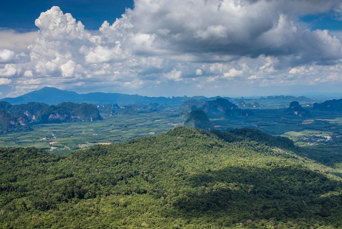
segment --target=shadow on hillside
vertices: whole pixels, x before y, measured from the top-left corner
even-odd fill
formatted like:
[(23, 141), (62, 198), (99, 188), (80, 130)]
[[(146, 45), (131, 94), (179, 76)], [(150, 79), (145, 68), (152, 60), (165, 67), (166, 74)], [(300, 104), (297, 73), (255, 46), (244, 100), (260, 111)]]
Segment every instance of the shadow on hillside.
[(276, 168), (272, 167), (266, 169), (252, 167), (244, 168), (231, 167), (216, 171), (209, 171), (203, 174), (190, 177), (190, 182), (191, 190), (181, 194), (181, 198), (173, 204), (178, 213), (187, 218), (193, 218), (211, 216), (220, 216), (224, 215), (225, 219), (231, 219), (230, 223), (244, 222), (249, 219), (256, 221), (273, 218), (278, 221), (285, 221), (300, 219), (310, 223), (314, 220), (325, 225), (330, 225), (331, 219), (338, 219), (335, 224), (342, 226), (342, 194), (321, 197), (324, 194), (330, 193), (341, 188), (341, 183), (329, 179), (321, 174), (303, 169), (290, 167), (284, 168)]
[[(342, 163), (342, 149), (340, 145), (319, 145), (317, 146), (310, 146), (302, 147), (303, 155), (319, 163), (326, 165), (326, 166), (335, 167), (336, 164), (338, 164)], [(342, 177), (342, 173), (335, 174), (341, 177)]]
[(293, 151), (299, 150), (297, 149), (299, 148), (295, 146), (293, 141), (287, 138), (279, 136), (273, 136), (265, 133), (259, 130), (253, 129), (244, 128), (240, 129), (237, 129), (229, 131), (221, 131), (215, 130), (210, 133), (214, 134), (217, 137), (225, 141), (230, 142), (236, 142), (249, 140), (250, 141), (254, 141), (267, 146), (272, 147), (277, 147), (281, 149)]
[[(342, 150), (340, 145), (325, 145), (311, 146), (301, 147), (295, 146), (293, 141), (285, 137), (277, 136), (273, 136), (254, 129), (242, 128), (244, 129), (237, 129), (230, 131), (217, 131), (217, 130), (210, 132), (215, 135), (215, 136), (228, 142), (234, 142), (245, 141), (246, 139), (271, 147), (276, 147), (288, 151), (290, 151), (302, 157), (305, 157), (315, 161), (316, 162), (331, 167), (335, 167), (336, 164), (342, 163)], [(342, 177), (342, 173), (336, 172), (333, 174)]]

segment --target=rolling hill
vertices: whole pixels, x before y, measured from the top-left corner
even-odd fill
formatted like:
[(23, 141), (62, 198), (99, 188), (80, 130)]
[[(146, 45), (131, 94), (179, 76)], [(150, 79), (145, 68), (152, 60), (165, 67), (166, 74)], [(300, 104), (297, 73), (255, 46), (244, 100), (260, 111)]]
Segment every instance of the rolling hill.
[(135, 139), (123, 144), (115, 144), (107, 146), (96, 146), (86, 150), (77, 151), (65, 156), (57, 156), (32, 148), (0, 148), (0, 228), (7, 228), (50, 228), (222, 228), (342, 228), (342, 179), (332, 174), (333, 170), (301, 156), (300, 149), (294, 148), (287, 139), (274, 137), (258, 132), (246, 129), (229, 132), (209, 132), (181, 127), (159, 136)]

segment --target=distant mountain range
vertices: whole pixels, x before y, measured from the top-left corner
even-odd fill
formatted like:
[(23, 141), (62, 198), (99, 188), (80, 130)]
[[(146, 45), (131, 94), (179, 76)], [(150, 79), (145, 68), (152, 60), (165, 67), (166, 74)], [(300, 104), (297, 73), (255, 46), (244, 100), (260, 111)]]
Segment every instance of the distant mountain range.
[(12, 98), (5, 98), (0, 100), (1, 101), (5, 101), (15, 105), (18, 104), (23, 104), (31, 102), (36, 102), (48, 104), (52, 105), (57, 104), (64, 102), (82, 103), (97, 104), (116, 104), (120, 105), (137, 104), (141, 104), (160, 103), (170, 105), (179, 105), (189, 99), (188, 97), (173, 97), (169, 98), (165, 97), (151, 97), (136, 95), (132, 95), (116, 93), (105, 93), (99, 92), (84, 94), (79, 94), (75, 92), (57, 89), (58, 88), (46, 87), (39, 90), (28, 93), (18, 97)]
[[(152, 97), (137, 95), (132, 95), (116, 93), (109, 93), (97, 92), (84, 94), (80, 94), (75, 92), (50, 87), (46, 87), (14, 98), (6, 98), (0, 99), (0, 101), (5, 101), (14, 105), (32, 102), (38, 102), (53, 105), (65, 102), (82, 103), (86, 103), (99, 105), (116, 104), (120, 106), (131, 105), (146, 105), (156, 103), (171, 106), (178, 106), (191, 99), (195, 100), (197, 104), (192, 105), (198, 105), (205, 101), (214, 100), (221, 97), (215, 97), (207, 98), (203, 96), (187, 97), (188, 96), (178, 97)], [(280, 96), (269, 96), (267, 97), (243, 98), (233, 98), (223, 97), (221, 98), (227, 99), (231, 102), (238, 105), (240, 109), (249, 109), (275, 107), (279, 108), (281, 107), (285, 108), (291, 101), (297, 101), (303, 104), (312, 104), (317, 101), (306, 97)]]

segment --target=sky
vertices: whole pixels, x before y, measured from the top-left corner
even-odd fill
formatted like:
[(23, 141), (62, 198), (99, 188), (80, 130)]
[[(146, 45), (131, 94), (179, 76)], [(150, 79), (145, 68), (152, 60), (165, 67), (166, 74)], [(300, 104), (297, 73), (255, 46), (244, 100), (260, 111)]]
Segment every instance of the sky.
[(84, 93), (97, 91), (147, 95), (152, 96), (192, 96), (196, 95), (213, 96), (245, 96), (284, 95), (342, 95), (342, 12), (342, 4), (340, 0), (137, 0), (51, 0), (1, 0), (0, 11), (0, 97), (13, 97), (48, 86)]

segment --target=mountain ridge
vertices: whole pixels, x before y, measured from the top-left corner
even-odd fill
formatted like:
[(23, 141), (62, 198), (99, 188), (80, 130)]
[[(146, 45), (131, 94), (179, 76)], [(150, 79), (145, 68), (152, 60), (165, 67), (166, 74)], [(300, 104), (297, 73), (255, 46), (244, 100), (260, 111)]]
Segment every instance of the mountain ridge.
[(0, 100), (8, 102), (12, 104), (22, 104), (32, 102), (38, 102), (45, 103), (51, 105), (58, 104), (64, 102), (82, 103), (101, 104), (116, 104), (120, 105), (137, 104), (162, 103), (173, 105), (178, 105), (184, 102), (188, 97), (174, 97), (170, 98), (166, 97), (152, 97), (137, 95), (133, 95), (117, 93), (113, 93), (95, 92), (91, 93), (81, 94), (71, 91), (63, 90), (51, 87), (44, 87), (44, 88), (34, 91), (28, 93), (14, 98), (4, 98)]
[[(15, 104), (21, 104), (31, 102), (40, 102), (52, 105), (63, 102), (86, 103), (98, 104), (103, 105), (108, 104), (129, 105), (138, 104), (161, 103), (168, 105), (178, 106), (190, 99), (194, 99), (200, 101), (213, 100), (220, 98), (231, 100), (231, 98), (218, 96), (214, 97), (194, 96), (186, 97), (188, 96), (174, 96), (170, 97), (156, 96), (157, 97), (150, 96), (146, 96), (135, 94), (111, 93), (99, 92), (81, 93), (77, 93), (73, 91), (59, 89), (52, 87), (45, 87), (40, 89), (26, 93), (26, 94), (15, 97), (9, 97), (0, 99), (0, 101), (6, 101)], [(247, 99), (247, 101), (252, 100), (252, 101), (260, 99), (269, 100), (281, 98), (289, 102), (294, 100), (307, 101), (312, 101), (312, 99), (302, 96), (298, 97), (288, 96), (279, 96), (258, 97)], [(238, 104), (246, 98), (240, 98), (232, 99), (234, 103)]]

